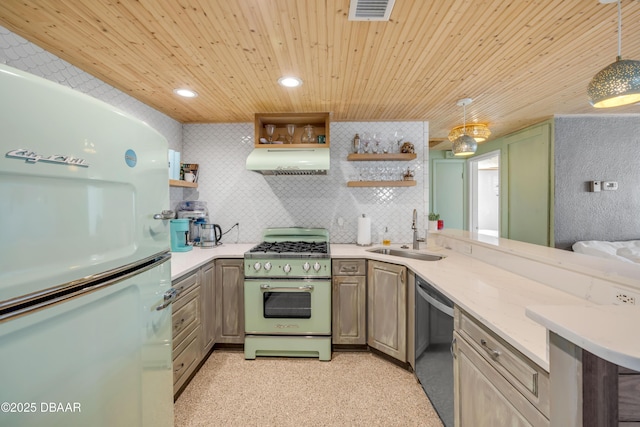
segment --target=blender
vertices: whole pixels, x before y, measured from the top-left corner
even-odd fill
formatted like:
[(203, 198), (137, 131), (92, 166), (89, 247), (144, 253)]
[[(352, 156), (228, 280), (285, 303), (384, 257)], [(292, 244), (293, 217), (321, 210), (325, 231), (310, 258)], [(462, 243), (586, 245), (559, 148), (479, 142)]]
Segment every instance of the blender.
[(171, 252), (186, 252), (192, 250), (192, 246), (188, 244), (187, 238), (189, 230), (189, 219), (171, 219), (170, 222), (170, 236)]
[(183, 201), (178, 204), (177, 213), (177, 217), (180, 219), (186, 219), (189, 221), (188, 232), (189, 230), (188, 241), (189, 243), (196, 246), (200, 246), (201, 242), (201, 225), (209, 222), (209, 214), (206, 202), (202, 201)]

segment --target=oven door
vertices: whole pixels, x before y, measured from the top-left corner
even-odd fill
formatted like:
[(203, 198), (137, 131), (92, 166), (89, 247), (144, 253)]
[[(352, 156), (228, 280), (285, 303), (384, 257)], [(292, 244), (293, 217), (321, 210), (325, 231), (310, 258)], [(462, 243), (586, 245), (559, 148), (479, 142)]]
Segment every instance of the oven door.
[(331, 281), (327, 279), (321, 280), (306, 280), (302, 279), (276, 280), (246, 279), (244, 283), (245, 299), (245, 328), (246, 334), (287, 335), (329, 335), (331, 331)]

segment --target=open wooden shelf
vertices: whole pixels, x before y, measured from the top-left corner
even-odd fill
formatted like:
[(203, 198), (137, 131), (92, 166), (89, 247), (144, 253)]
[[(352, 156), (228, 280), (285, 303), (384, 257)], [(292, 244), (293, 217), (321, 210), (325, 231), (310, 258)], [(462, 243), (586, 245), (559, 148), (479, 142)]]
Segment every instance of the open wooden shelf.
[(417, 158), (417, 154), (413, 153), (379, 153), (375, 154), (371, 153), (352, 153), (347, 156), (347, 161), (408, 161), (413, 160)]
[(176, 187), (180, 187), (197, 188), (198, 184), (197, 183), (182, 181), (184, 180), (171, 180), (170, 178), (169, 182), (169, 186)]
[[(254, 126), (255, 130), (255, 148), (283, 149), (300, 148), (330, 148), (330, 112), (318, 112), (316, 113), (256, 113)], [(265, 124), (272, 124), (277, 125), (273, 136), (275, 139), (278, 135), (287, 136), (286, 124), (296, 124), (296, 129), (294, 135), (294, 141), (299, 142), (292, 144), (260, 144), (260, 138), (266, 138)], [(325, 135), (325, 143), (304, 144), (299, 143), (302, 134), (306, 125), (313, 125), (315, 136), (321, 135)]]
[(409, 187), (417, 185), (415, 180), (405, 180), (403, 181), (348, 181), (347, 184), (348, 187)]

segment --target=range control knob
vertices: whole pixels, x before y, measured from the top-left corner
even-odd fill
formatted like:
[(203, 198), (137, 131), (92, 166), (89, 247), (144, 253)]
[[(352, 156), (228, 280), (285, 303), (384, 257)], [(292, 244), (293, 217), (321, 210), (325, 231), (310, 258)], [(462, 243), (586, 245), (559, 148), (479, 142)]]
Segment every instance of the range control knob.
[(314, 265), (313, 266), (314, 271), (318, 272), (319, 270), (320, 272), (321, 267), (320, 263), (316, 261)]
[(270, 271), (272, 267), (272, 264), (270, 262), (266, 262), (264, 265), (264, 269), (267, 271)]
[(289, 273), (291, 270), (291, 266), (289, 264), (285, 264), (283, 268), (283, 269), (285, 273)]
[(306, 272), (308, 272), (311, 267), (309, 263), (307, 262), (306, 261), (303, 265), (303, 270)]
[(255, 271), (259, 271), (261, 268), (261, 264), (260, 262), (256, 262), (254, 265), (254, 269)]

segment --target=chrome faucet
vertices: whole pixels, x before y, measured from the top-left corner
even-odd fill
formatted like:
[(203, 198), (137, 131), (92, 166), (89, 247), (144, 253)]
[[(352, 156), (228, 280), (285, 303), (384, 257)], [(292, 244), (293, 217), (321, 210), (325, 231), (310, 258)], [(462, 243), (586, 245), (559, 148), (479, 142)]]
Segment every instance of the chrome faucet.
[(413, 249), (419, 249), (419, 243), (422, 242), (426, 242), (426, 234), (424, 238), (419, 238), (418, 236), (417, 221), (417, 211), (415, 208), (413, 211), (412, 229), (413, 231), (413, 246), (412, 244)]

